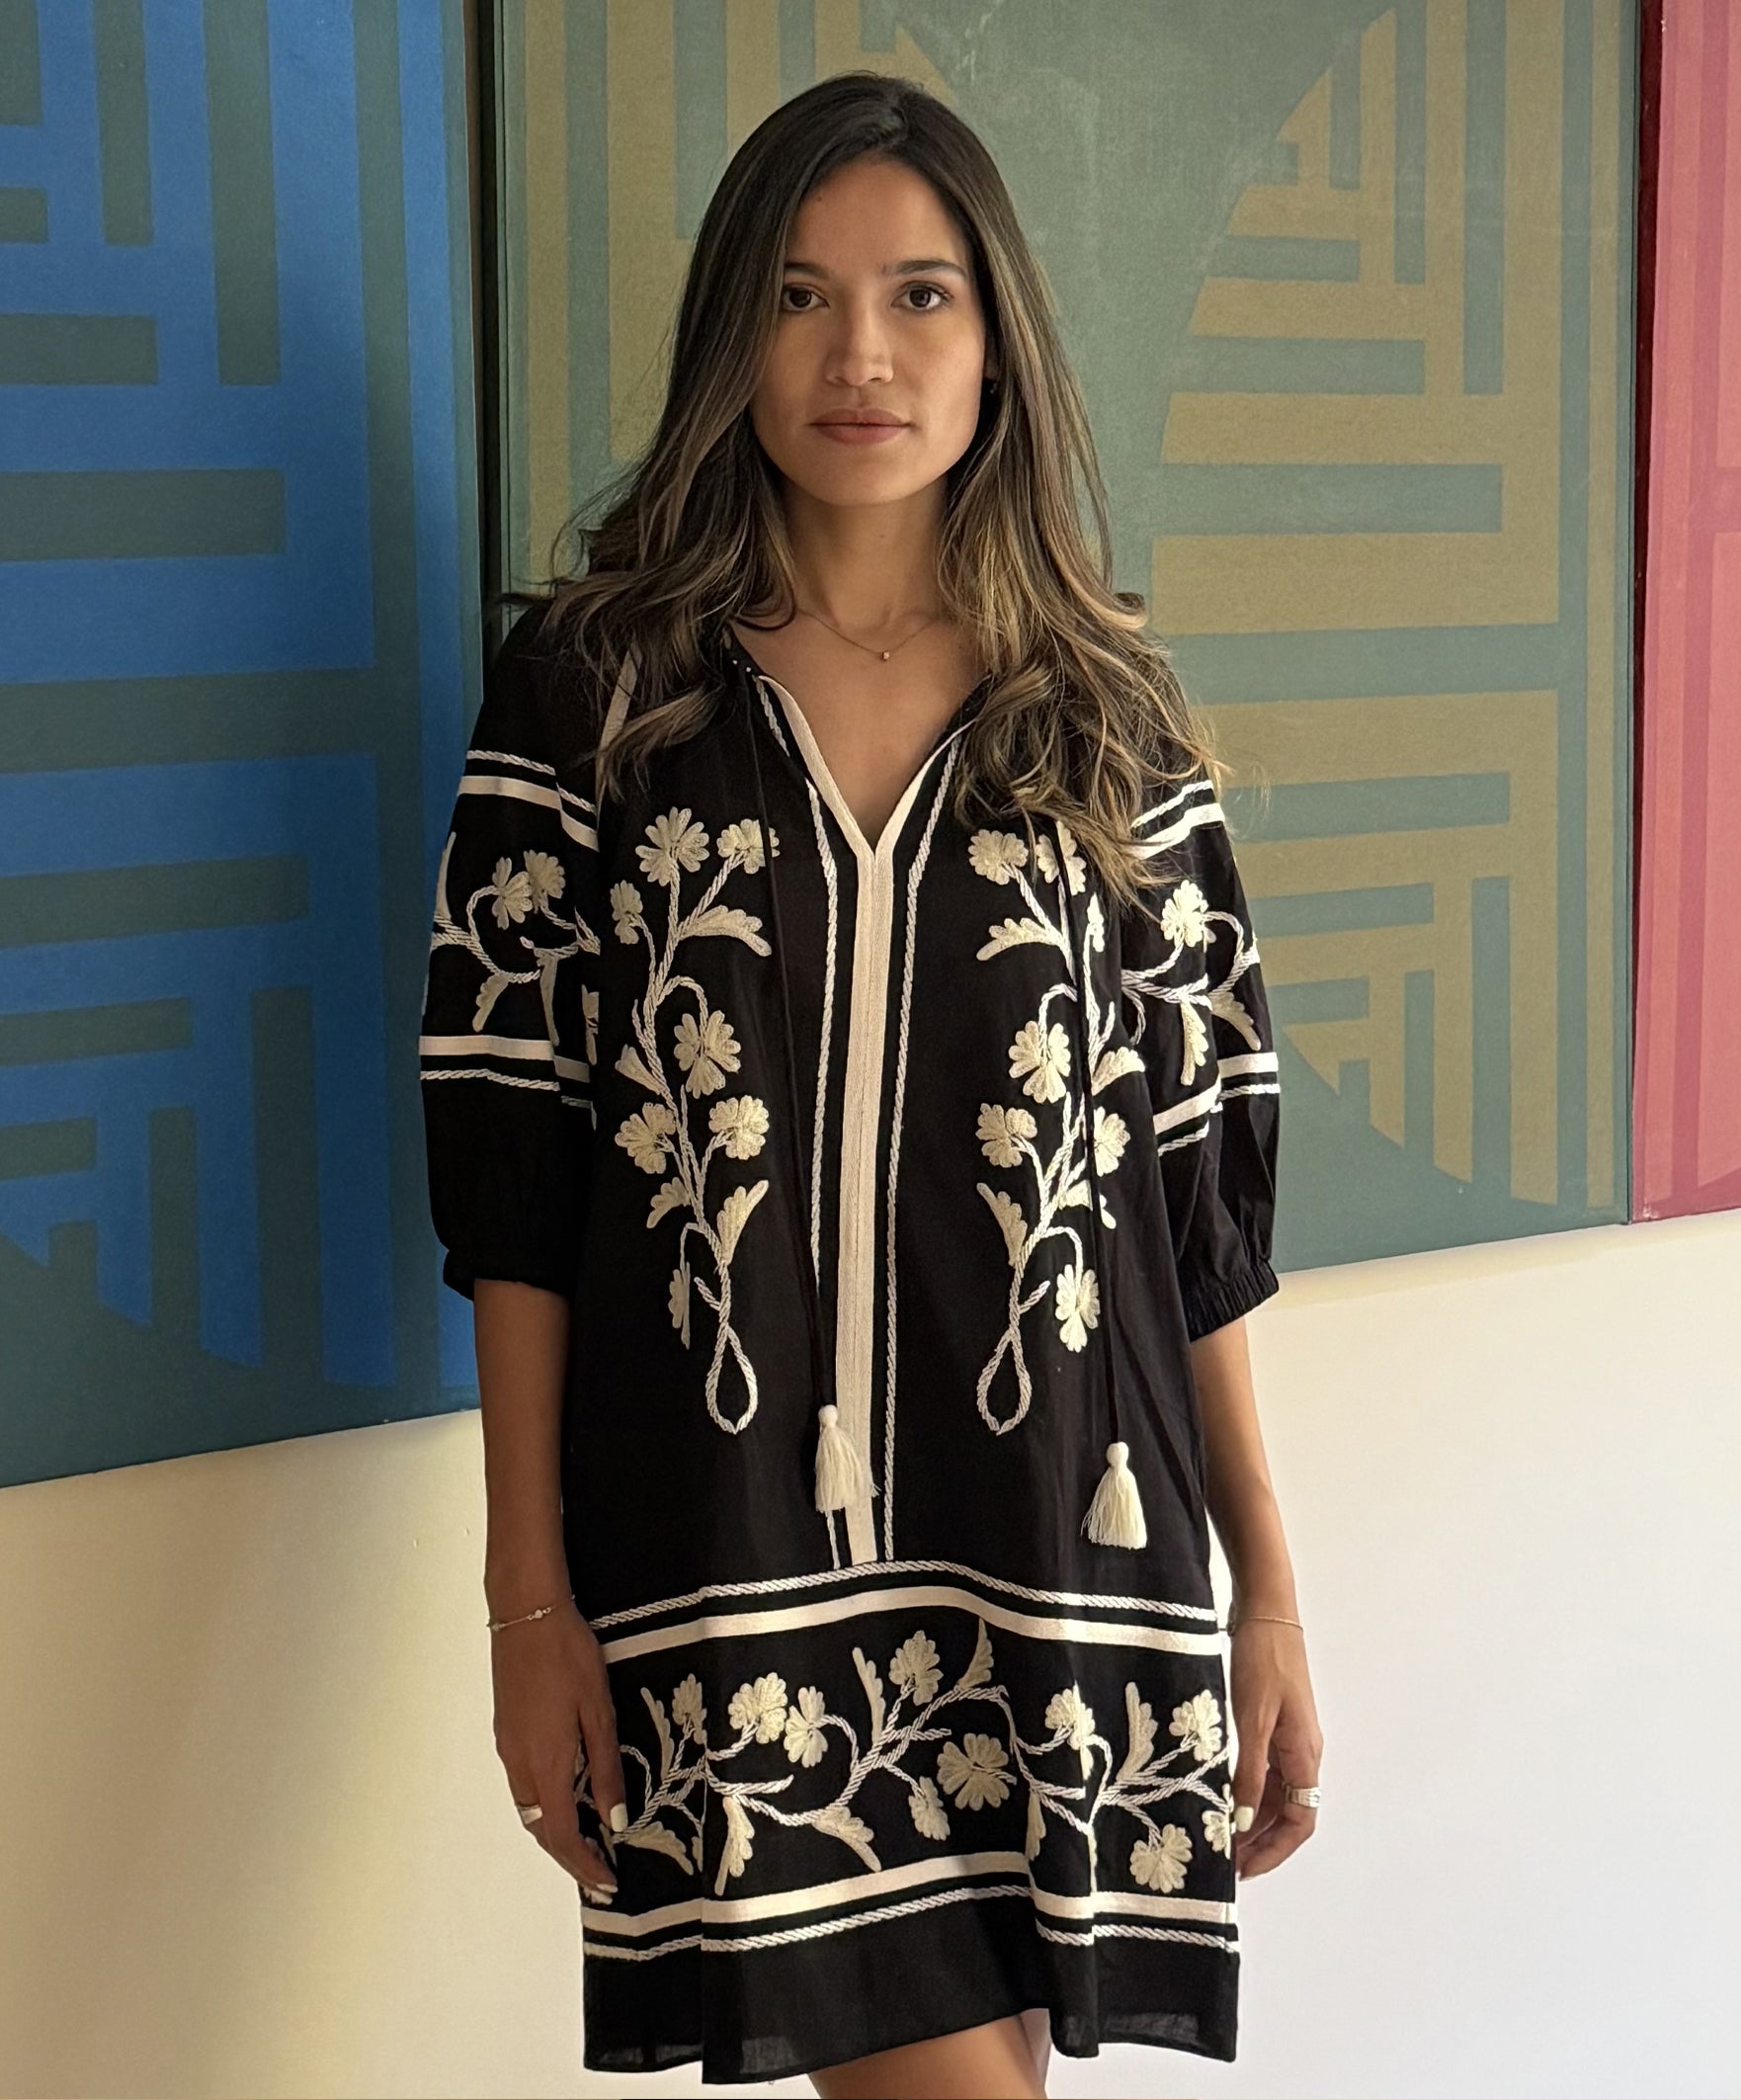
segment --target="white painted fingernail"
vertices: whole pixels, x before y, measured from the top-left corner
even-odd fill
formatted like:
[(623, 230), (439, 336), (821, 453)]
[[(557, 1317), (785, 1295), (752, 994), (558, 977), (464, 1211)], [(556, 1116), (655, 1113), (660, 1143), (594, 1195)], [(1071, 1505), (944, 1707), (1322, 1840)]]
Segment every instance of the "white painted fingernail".
[(628, 1816), (625, 1804), (620, 1802), (612, 1806), (610, 1812), (610, 1825), (614, 1833), (621, 1833), (628, 1827)]
[(1250, 1829), (1255, 1818), (1255, 1810), (1251, 1805), (1242, 1805), (1236, 1810), (1234, 1818), (1234, 1830), (1241, 1833)]

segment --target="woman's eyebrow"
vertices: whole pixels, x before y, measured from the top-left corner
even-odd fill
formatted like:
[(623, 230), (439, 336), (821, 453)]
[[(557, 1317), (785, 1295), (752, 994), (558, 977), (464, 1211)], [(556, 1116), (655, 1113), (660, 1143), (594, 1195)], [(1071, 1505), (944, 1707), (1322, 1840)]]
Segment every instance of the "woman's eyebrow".
[[(882, 265), (879, 274), (887, 278), (920, 272), (950, 272), (965, 280), (967, 274), (959, 265), (946, 258), (914, 258)], [(799, 272), (822, 279), (829, 279), (832, 274), (819, 264), (791, 258), (784, 263), (783, 270), (789, 272)]]

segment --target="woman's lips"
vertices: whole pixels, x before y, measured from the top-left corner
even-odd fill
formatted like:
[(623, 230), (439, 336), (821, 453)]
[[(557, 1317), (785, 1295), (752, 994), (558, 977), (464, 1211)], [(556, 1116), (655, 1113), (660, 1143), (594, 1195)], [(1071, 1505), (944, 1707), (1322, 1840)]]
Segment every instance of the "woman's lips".
[(813, 426), (826, 437), (847, 444), (872, 444), (887, 441), (903, 434), (910, 426), (903, 423), (863, 423), (819, 422)]

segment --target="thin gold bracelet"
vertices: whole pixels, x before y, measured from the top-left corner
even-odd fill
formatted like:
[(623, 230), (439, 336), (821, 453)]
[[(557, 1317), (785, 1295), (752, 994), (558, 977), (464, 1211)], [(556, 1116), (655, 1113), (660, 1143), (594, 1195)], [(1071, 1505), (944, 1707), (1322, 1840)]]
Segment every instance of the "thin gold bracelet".
[(1297, 1620), (1282, 1615), (1273, 1615), (1257, 1613), (1230, 1613), (1227, 1631), (1230, 1635), (1248, 1620), (1263, 1620), (1290, 1625), (1304, 1631), (1302, 1623)]
[(542, 1618), (557, 1610), (562, 1601), (574, 1602), (571, 1592), (566, 1600), (559, 1600), (518, 1618), (488, 1620), (487, 1630), (491, 1635), (505, 1627)]

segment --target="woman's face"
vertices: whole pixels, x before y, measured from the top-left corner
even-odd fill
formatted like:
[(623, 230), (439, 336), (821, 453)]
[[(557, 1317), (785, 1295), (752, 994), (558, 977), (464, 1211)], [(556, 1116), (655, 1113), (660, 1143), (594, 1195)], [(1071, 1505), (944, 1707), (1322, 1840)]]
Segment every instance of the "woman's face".
[[(966, 451), (978, 426), (985, 374), (985, 326), (966, 245), (931, 183), (906, 165), (865, 158), (835, 171), (799, 208), (789, 240), (773, 348), (750, 405), (753, 429), (780, 473), (819, 503), (849, 508), (897, 502), (938, 481)], [(829, 420), (867, 409), (897, 420), (895, 428), (868, 438)]]

